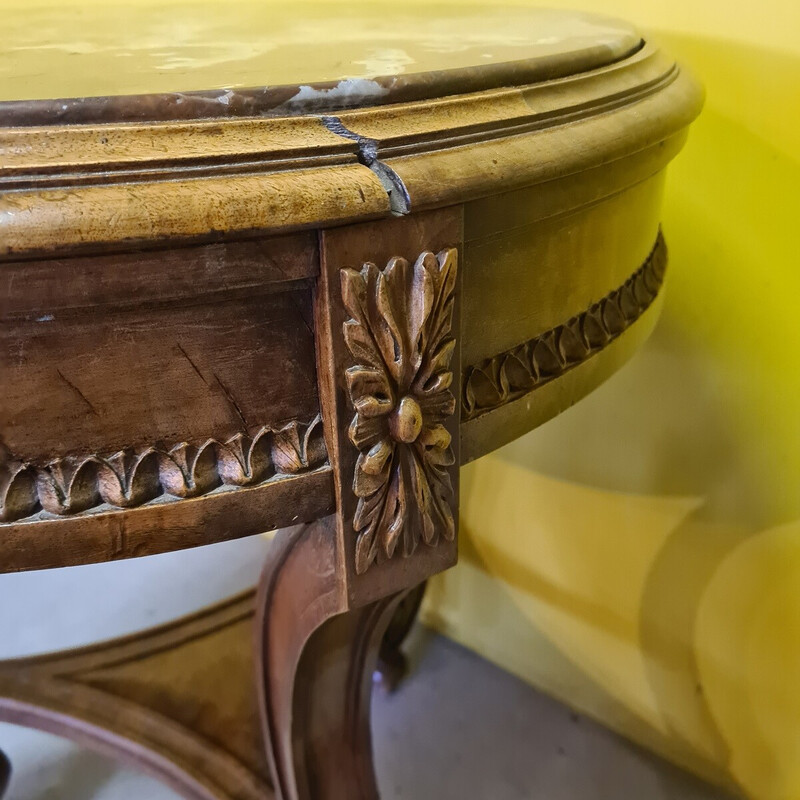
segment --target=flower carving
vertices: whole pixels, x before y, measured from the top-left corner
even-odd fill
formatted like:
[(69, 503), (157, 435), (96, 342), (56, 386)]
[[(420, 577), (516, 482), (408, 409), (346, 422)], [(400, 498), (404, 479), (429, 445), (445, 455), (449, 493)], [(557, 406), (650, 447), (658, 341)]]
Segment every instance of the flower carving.
[(411, 556), (420, 540), (435, 546), (440, 535), (452, 541), (456, 530), (451, 504), (453, 490), (448, 468), (454, 463), (451, 436), (443, 424), (455, 411), (455, 399), (450, 390), (453, 376), (450, 366), (456, 341), (451, 334), (457, 266), (457, 250), (448, 248), (437, 255), (424, 251), (413, 264), (402, 258), (392, 258), (381, 272), (374, 263), (365, 263), (360, 272), (349, 268), (341, 271), (342, 298), (350, 318), (343, 326), (345, 342), (356, 363), (346, 371), (347, 389), (355, 411), (348, 437), (360, 452), (355, 468), (353, 489), (358, 501), (353, 523), (356, 534), (355, 571), (362, 575), (374, 561), (392, 557), (398, 548), (404, 556)]

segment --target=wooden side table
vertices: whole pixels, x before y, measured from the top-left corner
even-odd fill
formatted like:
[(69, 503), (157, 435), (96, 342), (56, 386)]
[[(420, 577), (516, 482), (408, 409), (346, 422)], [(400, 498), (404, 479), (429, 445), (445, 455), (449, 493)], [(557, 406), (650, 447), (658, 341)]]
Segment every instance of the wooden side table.
[(457, 561), (458, 467), (528, 431), (574, 403), (619, 367), (649, 334), (658, 313), (667, 254), (658, 221), (664, 172), (701, 105), (700, 90), (670, 58), (624, 23), (576, 14), (472, 7), (419, 15), (378, 6), (179, 5), (8, 10), (0, 59), (0, 365), (0, 571), (44, 569), (165, 552), (279, 529), (259, 589), (164, 627), (75, 651), (0, 664), (0, 718), (62, 734), (156, 775), (191, 800), (332, 800), (377, 797), (369, 732), (371, 675), (382, 633), (409, 590)]

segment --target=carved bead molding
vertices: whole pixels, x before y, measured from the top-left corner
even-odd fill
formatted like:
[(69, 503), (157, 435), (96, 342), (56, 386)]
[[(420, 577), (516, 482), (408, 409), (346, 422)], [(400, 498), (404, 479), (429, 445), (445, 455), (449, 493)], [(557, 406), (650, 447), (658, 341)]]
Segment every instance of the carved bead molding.
[(346, 371), (347, 388), (355, 411), (348, 437), (360, 452), (355, 468), (353, 490), (359, 500), (352, 524), (356, 533), (355, 570), (362, 575), (374, 561), (392, 557), (397, 551), (408, 558), (421, 540), (434, 546), (441, 536), (452, 541), (455, 531), (452, 508), (453, 488), (447, 468), (454, 463), (451, 436), (443, 424), (455, 413), (456, 401), (449, 388), (453, 379), (450, 366), (456, 340), (451, 335), (457, 267), (457, 250), (447, 248), (439, 253), (423, 252), (413, 265), (402, 258), (392, 258), (382, 272), (372, 263), (365, 263), (360, 272), (347, 268), (340, 272), (343, 302), (351, 318), (344, 324), (344, 341), (357, 364)]
[(619, 288), (568, 321), (526, 342), (465, 370), (463, 384), (462, 420), (470, 420), (519, 398), (570, 370), (601, 350), (637, 320), (655, 299), (663, 282), (667, 261), (667, 248), (660, 230), (655, 244), (644, 264)]
[(313, 470), (325, 464), (328, 459), (322, 432), (320, 415), (309, 423), (292, 422), (277, 431), (263, 426), (252, 437), (240, 432), (223, 443), (210, 438), (198, 446), (183, 442), (167, 450), (151, 447), (140, 451), (124, 450), (107, 457), (92, 455), (57, 459), (42, 467), (10, 459), (0, 464), (0, 521), (11, 521), (25, 518), (42, 510), (59, 515), (70, 515), (96, 508), (104, 504), (117, 508), (128, 508), (142, 505), (162, 495), (185, 498), (203, 495), (222, 485), (243, 487), (255, 485), (267, 480)]

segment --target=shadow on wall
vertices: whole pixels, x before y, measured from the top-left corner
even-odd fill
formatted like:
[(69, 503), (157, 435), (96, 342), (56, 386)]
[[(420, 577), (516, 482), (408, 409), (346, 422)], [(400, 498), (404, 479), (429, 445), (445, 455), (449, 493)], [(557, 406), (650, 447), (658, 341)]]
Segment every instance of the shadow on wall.
[(736, 786), (756, 800), (794, 800), (800, 796), (800, 499), (800, 257), (795, 239), (800, 208), (800, 57), (713, 39), (662, 36), (666, 46), (699, 74), (708, 91), (707, 106), (670, 173), (663, 222), (672, 257), (663, 319), (648, 346), (622, 372), (570, 412), (463, 471), (462, 565), (434, 581), (424, 615), (441, 629), (543, 689), (712, 780)]

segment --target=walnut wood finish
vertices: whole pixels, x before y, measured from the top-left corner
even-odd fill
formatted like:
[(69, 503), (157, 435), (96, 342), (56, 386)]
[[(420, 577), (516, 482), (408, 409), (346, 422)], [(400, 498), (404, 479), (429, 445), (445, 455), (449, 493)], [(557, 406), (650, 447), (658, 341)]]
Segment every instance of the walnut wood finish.
[(378, 791), (373, 767), (369, 717), (372, 680), (382, 636), (403, 593), (395, 594), (353, 610), (347, 610), (347, 598), (342, 594), (335, 548), (335, 518), (278, 533), (259, 588), (259, 655), (262, 668), (262, 707), (264, 727), (277, 794), (284, 800), (344, 800), (348, 798), (378, 798)]
[(0, 666), (0, 719), (63, 735), (161, 779), (189, 800), (263, 800), (274, 797), (260, 733), (251, 635), (255, 608), (254, 593), (250, 592), (163, 627), (74, 651), (3, 662)]
[[(367, 800), (378, 796), (371, 756), (368, 696), (384, 633), (383, 669), (389, 686), (404, 668), (396, 652), (420, 598), (419, 584), (457, 561), (459, 466), (523, 434), (571, 405), (620, 367), (648, 335), (659, 313), (667, 255), (659, 223), (665, 166), (679, 151), (702, 97), (692, 79), (652, 43), (642, 41), (615, 54), (591, 46), (574, 59), (470, 69), (398, 83), (392, 101), (343, 103), (256, 116), (277, 96), (235, 93), (230, 120), (200, 118), (208, 98), (159, 98), (66, 103), (63, 119), (43, 104), (0, 105), (0, 572), (55, 567), (165, 552), (279, 528), (256, 599), (250, 593), (161, 629), (74, 652), (0, 664), (0, 717), (66, 735), (153, 773), (191, 800)], [(0, 785), (9, 770), (0, 757)]]
[(409, 667), (408, 660), (402, 649), (403, 644), (410, 633), (417, 616), (423, 600), (427, 583), (422, 583), (408, 592), (399, 603), (383, 637), (379, 651), (377, 668), (381, 683), (388, 692), (394, 692), (408, 672)]
[[(460, 391), (459, 318), (457, 297), (459, 284), (458, 248), (462, 240), (461, 212), (448, 209), (380, 223), (371, 223), (325, 232), (322, 237), (322, 273), (317, 297), (318, 351), (321, 394), (328, 410), (326, 434), (334, 463), (338, 513), (337, 538), (348, 600), (355, 607), (414, 585), (456, 562), (455, 529), (458, 505), (458, 414)], [(402, 427), (410, 417), (410, 435)]]
[[(372, 681), (384, 629), (391, 624), (392, 636), (384, 645), (396, 649), (408, 630), (422, 594), (416, 589), (394, 618), (402, 592), (348, 613), (338, 585), (334, 539), (335, 521), (331, 518), (276, 532), (258, 592), (248, 592), (174, 622), (127, 637), (63, 653), (0, 662), (0, 719), (60, 734), (159, 778), (190, 800), (270, 800), (276, 795), (284, 799), (378, 797), (371, 757), (369, 716)], [(10, 774), (10, 765), (0, 750), (0, 797)]]
[(0, 750), (0, 797), (2, 797), (8, 785), (11, 775), (11, 765), (6, 755)]

